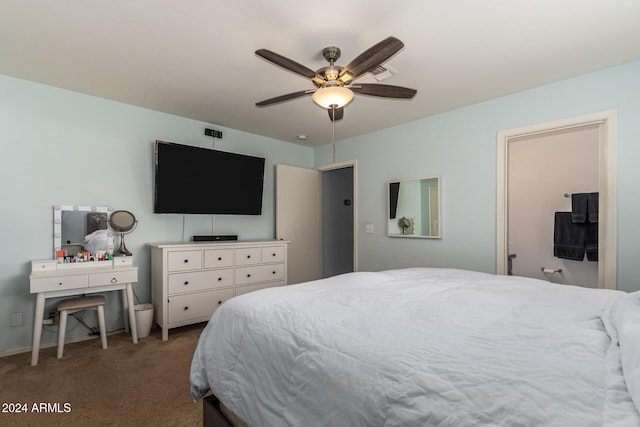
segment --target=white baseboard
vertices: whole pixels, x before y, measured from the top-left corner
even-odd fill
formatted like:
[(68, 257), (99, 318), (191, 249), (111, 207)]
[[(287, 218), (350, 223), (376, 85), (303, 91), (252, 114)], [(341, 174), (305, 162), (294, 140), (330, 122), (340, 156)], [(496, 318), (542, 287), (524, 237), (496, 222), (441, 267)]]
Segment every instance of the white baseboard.
[[(32, 351), (32, 346), (20, 348), (7, 350), (0, 352), (0, 358), (3, 357), (24, 353)], [(88, 336), (83, 336), (72, 338), (65, 340), (65, 345), (67, 344), (84, 341), (95, 339), (99, 339), (100, 335), (91, 336), (87, 335)], [(57, 347), (57, 342), (42, 343), (40, 347), (41, 350), (46, 348)], [(124, 332), (124, 328), (110, 332), (108, 332), (107, 335), (108, 336)]]

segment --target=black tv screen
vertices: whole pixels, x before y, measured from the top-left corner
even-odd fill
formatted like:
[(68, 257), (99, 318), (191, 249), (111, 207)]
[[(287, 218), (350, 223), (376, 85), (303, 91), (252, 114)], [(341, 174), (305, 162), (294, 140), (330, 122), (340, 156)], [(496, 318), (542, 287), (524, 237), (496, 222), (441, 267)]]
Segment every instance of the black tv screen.
[(265, 158), (263, 158), (161, 141), (155, 141), (155, 194), (154, 213), (261, 215), (262, 207)]

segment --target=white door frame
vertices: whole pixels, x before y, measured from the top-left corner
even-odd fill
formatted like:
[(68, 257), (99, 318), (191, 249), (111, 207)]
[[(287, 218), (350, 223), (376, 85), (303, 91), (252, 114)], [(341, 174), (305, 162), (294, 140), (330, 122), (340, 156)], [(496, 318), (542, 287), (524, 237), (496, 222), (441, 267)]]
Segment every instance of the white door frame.
[(320, 172), (330, 171), (343, 168), (352, 167), (353, 175), (353, 233), (354, 233), (353, 240), (354, 244), (353, 251), (353, 271), (358, 271), (358, 201), (357, 160), (349, 160), (344, 162), (334, 163), (314, 168)]
[(510, 139), (552, 131), (589, 125), (598, 124), (600, 129), (599, 144), (599, 217), (598, 248), (599, 252), (598, 273), (598, 284), (600, 288), (616, 289), (617, 285), (616, 271), (617, 267), (616, 195), (617, 185), (617, 109), (600, 112), (497, 132), (497, 188), (496, 197), (497, 201), (496, 224), (496, 274), (507, 274), (508, 240), (507, 230), (508, 226), (507, 196), (508, 192), (508, 144)]

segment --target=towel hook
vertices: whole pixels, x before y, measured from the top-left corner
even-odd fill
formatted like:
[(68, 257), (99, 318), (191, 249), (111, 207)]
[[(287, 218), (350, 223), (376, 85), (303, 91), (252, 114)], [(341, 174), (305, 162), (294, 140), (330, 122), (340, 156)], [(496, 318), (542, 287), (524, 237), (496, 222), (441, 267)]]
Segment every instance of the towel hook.
[(543, 273), (548, 274), (562, 273), (562, 269), (554, 269), (542, 267), (540, 269)]

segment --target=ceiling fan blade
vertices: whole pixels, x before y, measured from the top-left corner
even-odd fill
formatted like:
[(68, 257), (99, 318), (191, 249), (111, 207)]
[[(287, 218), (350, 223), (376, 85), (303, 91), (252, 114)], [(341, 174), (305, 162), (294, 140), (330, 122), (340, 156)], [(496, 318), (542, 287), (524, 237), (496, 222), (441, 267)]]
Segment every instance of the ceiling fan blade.
[(260, 49), (255, 51), (255, 54), (267, 60), (272, 63), (282, 67), (292, 72), (302, 76), (306, 78), (314, 80), (316, 78), (318, 78), (315, 71), (305, 66), (285, 57), (274, 52), (270, 51), (266, 49)]
[(304, 90), (300, 91), (291, 93), (279, 96), (258, 102), (257, 101), (256, 106), (261, 107), (270, 105), (282, 102), (301, 97), (307, 95), (312, 94), (316, 90)]
[(411, 99), (417, 92), (417, 90), (399, 86), (380, 84), (357, 84), (349, 87), (352, 91), (358, 94), (363, 95), (391, 98), (406, 99)]
[(338, 121), (343, 119), (344, 113), (344, 107), (340, 107), (340, 108), (333, 109), (329, 109), (327, 110), (331, 121), (333, 122)]
[(400, 50), (404, 45), (400, 40), (391, 36), (369, 48), (357, 57), (340, 72), (340, 77), (343, 82), (355, 79), (359, 76), (383, 63)]

